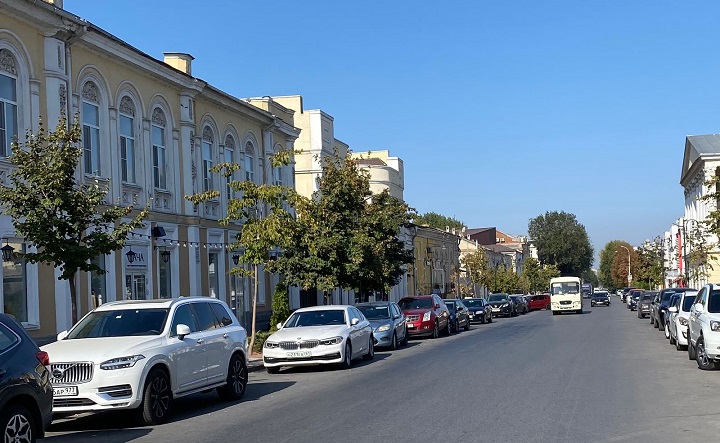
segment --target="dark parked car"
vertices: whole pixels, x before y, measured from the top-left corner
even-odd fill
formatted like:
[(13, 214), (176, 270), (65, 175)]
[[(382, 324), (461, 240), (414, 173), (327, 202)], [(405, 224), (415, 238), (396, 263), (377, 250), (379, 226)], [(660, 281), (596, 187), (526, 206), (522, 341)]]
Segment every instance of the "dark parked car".
[(484, 299), (480, 298), (472, 298), (470, 299), (463, 299), (463, 303), (465, 304), (469, 311), (469, 318), (471, 322), (475, 321), (479, 321), (481, 323), (492, 323), (492, 309), (488, 303)]
[(447, 307), (441, 298), (437, 295), (421, 295), (412, 297), (405, 297), (400, 300), (398, 304), (403, 313), (406, 317), (409, 336), (429, 336), (436, 339), (442, 331), (446, 335), (451, 335), (451, 329), (450, 316)]
[(499, 294), (493, 294), (487, 299), (492, 309), (492, 314), (495, 318), (499, 315), (504, 315), (510, 317), (518, 316), (516, 311), (514, 302), (508, 294), (501, 293)]
[(592, 296), (591, 300), (590, 301), (591, 307), (602, 305), (610, 307), (610, 299), (607, 292), (595, 292)]
[(511, 295), (511, 297), (515, 303), (517, 313), (519, 314), (523, 314), (523, 315), (529, 312), (529, 307), (527, 301), (523, 295)]
[(667, 288), (662, 290), (654, 297), (652, 305), (651, 305), (650, 320), (654, 327), (662, 331), (664, 330), (665, 324), (665, 317), (667, 314), (667, 309), (669, 306), (670, 299), (674, 293), (678, 293), (688, 291), (696, 291), (696, 289), (690, 288)]
[(637, 303), (636, 309), (638, 318), (645, 318), (645, 316), (650, 314), (651, 308), (651, 304), (653, 299), (657, 293), (655, 292), (648, 292), (643, 294), (642, 294)]
[(628, 300), (627, 305), (628, 309), (632, 310), (632, 311), (636, 310), (638, 300), (645, 291), (643, 290), (638, 289), (634, 289), (630, 291)]
[(408, 336), (405, 316), (396, 303), (384, 301), (385, 302), (377, 302), (363, 303), (356, 305), (370, 323), (373, 330), (374, 345), (377, 347), (386, 347), (393, 350), (400, 346), (407, 344)]
[(40, 350), (31, 338), (13, 318), (5, 314), (0, 314), (0, 429), (2, 442), (33, 442), (38, 438), (42, 438), (52, 419), (52, 404), (53, 392), (47, 367), (50, 364), (48, 354)]
[(447, 300), (444, 300), (450, 314), (451, 325), (453, 332), (457, 333), (460, 331), (460, 327), (467, 331), (470, 325), (469, 312), (468, 308), (464, 305), (462, 301), (458, 299), (451, 299)]

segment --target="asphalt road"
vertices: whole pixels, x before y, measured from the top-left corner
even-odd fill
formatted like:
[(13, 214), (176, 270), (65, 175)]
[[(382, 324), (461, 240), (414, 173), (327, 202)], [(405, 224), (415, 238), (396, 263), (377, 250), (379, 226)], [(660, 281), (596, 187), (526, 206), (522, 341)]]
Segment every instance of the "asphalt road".
[(214, 393), (177, 400), (174, 422), (153, 428), (134, 428), (127, 414), (102, 414), (54, 422), (46, 442), (225, 442), (376, 442), (380, 441), (505, 442), (678, 442), (716, 439), (720, 431), (720, 372), (701, 372), (684, 352), (678, 352), (646, 319), (640, 320), (614, 296), (612, 306), (590, 308), (586, 301), (585, 314), (553, 316), (549, 311), (534, 312), (515, 318), (501, 318), (492, 324), (473, 326), (470, 331), (434, 340), (413, 340), (408, 347), (394, 352), (378, 352), (373, 362), (357, 361), (351, 370), (317, 368), (292, 370), (271, 376), (263, 371), (252, 373), (246, 396), (240, 403), (220, 403)]

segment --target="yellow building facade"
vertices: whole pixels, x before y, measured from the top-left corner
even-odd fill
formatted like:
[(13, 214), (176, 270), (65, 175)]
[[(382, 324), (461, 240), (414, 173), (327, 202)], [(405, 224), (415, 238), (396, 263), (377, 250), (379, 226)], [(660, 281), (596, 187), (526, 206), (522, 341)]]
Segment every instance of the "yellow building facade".
[[(107, 189), (107, 204), (151, 208), (144, 228), (133, 233), (124, 249), (97, 259), (96, 263), (108, 272), (103, 275), (78, 274), (79, 316), (89, 311), (96, 303), (115, 300), (204, 295), (226, 300), (243, 324), (248, 323), (250, 279), (230, 276), (228, 270), (243, 263), (229, 247), (241, 226), (235, 222), (226, 227), (219, 223), (232, 196), (224, 176), (208, 171), (212, 166), (229, 161), (243, 166), (233, 179), (294, 186), (294, 165), (273, 169), (269, 156), (281, 149), (293, 149), (301, 131), (293, 125), (294, 111), (283, 106), (264, 109), (229, 95), (192, 75), (192, 55), (180, 53), (166, 53), (163, 61), (149, 56), (103, 30), (54, 5), (38, 1), (0, 0), (0, 82), (3, 86), (0, 101), (6, 112), (1, 123), (6, 135), (0, 148), (0, 179), (4, 184), (13, 166), (7, 161), (10, 150), (7, 142), (15, 135), (22, 144), (27, 130), (37, 131), (40, 120), (52, 130), (62, 114), (78, 117), (83, 130), (83, 154), (77, 175), (81, 181)], [(68, 282), (56, 279), (58, 272), (51, 266), (26, 264), (18, 253), (2, 267), (3, 287), (0, 297), (2, 312), (11, 312), (37, 338), (50, 337), (72, 325)], [(259, 272), (259, 319), (269, 317), (272, 289), (280, 277)], [(9, 217), (1, 215), (0, 236), (18, 252), (31, 250), (29, 244), (17, 235)], [(195, 206), (184, 197), (208, 190), (220, 191), (218, 199)]]

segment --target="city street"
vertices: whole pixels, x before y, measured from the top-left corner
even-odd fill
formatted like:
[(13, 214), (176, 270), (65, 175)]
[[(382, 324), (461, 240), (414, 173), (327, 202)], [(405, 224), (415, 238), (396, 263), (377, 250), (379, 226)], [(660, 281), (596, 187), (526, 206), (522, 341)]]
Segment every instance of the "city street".
[(47, 442), (141, 442), (145, 441), (202, 442), (208, 441), (281, 442), (473, 441), (592, 442), (672, 442), (715, 438), (720, 430), (718, 393), (720, 389), (720, 372), (703, 372), (682, 352), (677, 352), (658, 331), (626, 309), (617, 297), (612, 297), (612, 306), (590, 308), (586, 299), (584, 315), (552, 316), (549, 311), (538, 311), (514, 318), (500, 318), (493, 324), (473, 325), (470, 331), (434, 340), (417, 340), (394, 352), (378, 352), (373, 362), (356, 361), (351, 371), (321, 368), (285, 371), (272, 377), (263, 371), (252, 373), (245, 400), (235, 404), (220, 403), (214, 393), (177, 400), (173, 422), (153, 428), (135, 428), (126, 414), (106, 414), (59, 421), (51, 426)]

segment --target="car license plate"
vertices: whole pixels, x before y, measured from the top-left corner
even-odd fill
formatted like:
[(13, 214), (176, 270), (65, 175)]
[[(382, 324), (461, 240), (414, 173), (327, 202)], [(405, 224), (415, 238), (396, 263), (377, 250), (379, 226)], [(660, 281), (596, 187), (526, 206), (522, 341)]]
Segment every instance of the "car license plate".
[(498, 308), (492, 308), (492, 312), (498, 312), (501, 310)]
[(53, 397), (59, 397), (78, 396), (78, 386), (63, 386), (61, 387), (53, 387)]
[(293, 352), (287, 352), (286, 356), (289, 358), (300, 358), (311, 357), (312, 354), (311, 351), (297, 351)]
[(409, 328), (413, 328), (416, 326), (412, 323), (408, 323), (407, 326)]

